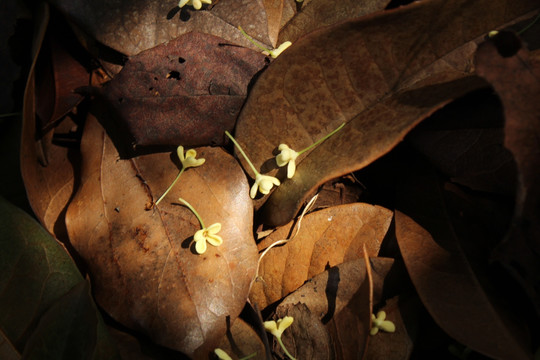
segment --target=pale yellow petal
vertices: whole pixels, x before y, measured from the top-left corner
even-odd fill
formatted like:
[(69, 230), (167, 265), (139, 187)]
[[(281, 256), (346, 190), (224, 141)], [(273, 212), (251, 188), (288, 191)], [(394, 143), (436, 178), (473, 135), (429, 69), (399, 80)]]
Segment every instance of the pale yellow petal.
[(277, 331), (277, 325), (275, 321), (266, 321), (263, 323), (266, 331), (269, 332), (273, 333), (273, 332)]
[(178, 4), (178, 7), (182, 8), (184, 6), (190, 1), (188, 0), (180, 0)]
[(209, 234), (206, 238), (207, 242), (214, 246), (220, 246), (223, 242), (223, 238), (222, 240), (221, 236), (213, 234)]
[(394, 323), (390, 321), (384, 321), (380, 324), (379, 328), (384, 331), (387, 332), (391, 333), (395, 332), (396, 329)]
[(202, 254), (206, 251), (207, 247), (206, 242), (206, 238), (201, 239), (203, 240), (197, 241), (196, 241), (195, 245), (195, 249), (198, 254)]
[(283, 318), (278, 320), (277, 323), (277, 327), (278, 329), (281, 333), (286, 329), (293, 323), (294, 319), (294, 318), (290, 316), (286, 316)]
[[(179, 158), (182, 163), (183, 163), (185, 159), (184, 154), (184, 150), (183, 146), (178, 146), (177, 151), (178, 158)], [(184, 2), (184, 5), (179, 5), (180, 7), (184, 6), (187, 1), (182, 0), (180, 3)]]
[(223, 350), (219, 348), (216, 348), (214, 351), (214, 352), (218, 357), (219, 359), (224, 360), (232, 360), (232, 358)]
[(379, 329), (378, 327), (372, 327), (370, 331), (370, 335), (376, 335), (378, 333)]
[(289, 179), (293, 177), (295, 173), (296, 167), (295, 160), (290, 160), (288, 165), (287, 172), (287, 176)]
[(257, 193), (259, 184), (256, 181), (251, 188), (250, 191), (250, 196), (253, 200), (254, 199)]
[(215, 223), (207, 227), (207, 232), (211, 234), (217, 234), (221, 229), (221, 223)]
[(194, 241), (199, 242), (205, 241), (205, 230), (207, 229), (201, 229), (196, 232), (194, 236)]
[(194, 9), (198, 10), (201, 9), (202, 5), (200, 0), (193, 0), (193, 5)]

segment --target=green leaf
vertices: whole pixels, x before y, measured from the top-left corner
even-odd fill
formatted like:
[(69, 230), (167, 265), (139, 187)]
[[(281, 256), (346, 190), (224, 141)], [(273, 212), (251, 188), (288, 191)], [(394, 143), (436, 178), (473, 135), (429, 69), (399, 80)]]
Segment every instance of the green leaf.
[[(60, 340), (70, 343), (73, 351), (86, 351), (96, 359), (117, 358), (117, 352), (110, 340), (103, 321), (94, 304), (83, 279), (76, 266), (64, 248), (35, 220), (26, 213), (0, 197), (0, 267), (0, 330), (3, 339), (2, 348), (7, 344), (18, 353), (38, 354), (41, 346), (52, 352)], [(41, 355), (40, 359), (50, 358), (61, 359), (54, 352), (47, 356)], [(66, 321), (74, 321), (77, 325), (66, 326)], [(85, 338), (84, 345), (73, 340)], [(94, 335), (88, 336), (89, 330)]]

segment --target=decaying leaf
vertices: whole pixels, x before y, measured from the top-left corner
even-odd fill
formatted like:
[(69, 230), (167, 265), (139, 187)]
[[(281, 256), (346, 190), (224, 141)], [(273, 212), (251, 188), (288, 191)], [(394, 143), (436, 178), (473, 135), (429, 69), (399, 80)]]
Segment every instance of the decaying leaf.
[[(332, 207), (308, 214), (302, 219), (299, 233), (284, 245), (271, 248), (262, 259), (259, 266), (259, 276), (253, 284), (250, 294), (250, 300), (263, 308), (289, 294), (302, 285), (305, 281), (322, 272), (329, 266), (335, 266), (344, 262), (362, 258), (363, 254), (363, 246), (366, 246), (369, 256), (377, 256), (382, 241), (390, 225), (393, 214), (390, 210), (377, 206), (367, 204), (356, 203)], [(296, 233), (298, 224), (292, 222), (280, 228), (266, 238), (258, 245), (259, 251), (263, 251), (276, 241), (290, 238)]]
[[(333, 349), (325, 350), (325, 353), (335, 354), (336, 358), (354, 358), (364, 353), (371, 324), (372, 303), (380, 301), (385, 278), (393, 266), (393, 259), (383, 258), (370, 258), (370, 272), (363, 258), (344, 263), (331, 268), (309, 280), (300, 288), (285, 298), (276, 309), (276, 315), (281, 318), (289, 313), (291, 308), (306, 306), (309, 310), (325, 327), (332, 340), (331, 342)], [(302, 351), (307, 352), (316, 347), (316, 338), (309, 341), (294, 341), (285, 331), (284, 336), (284, 343), (288, 339), (289, 343)], [(290, 328), (295, 328), (295, 322)]]
[[(271, 162), (278, 145), (284, 143), (296, 150), (300, 150), (315, 142), (343, 123), (347, 123), (343, 129), (310, 152), (298, 158), (297, 174), (274, 191), (261, 210), (261, 216), (268, 225), (282, 225), (291, 220), (311, 192), (325, 181), (364, 167), (393, 148), (413, 126), (450, 100), (478, 87), (482, 82), (471, 76), (473, 72), (472, 59), (476, 45), (473, 40), (537, 7), (537, 2), (532, 0), (491, 2), (487, 1), (452, 1), (437, 0), (414, 3), (408, 6), (341, 23), (310, 34), (300, 39), (269, 66), (256, 82), (241, 113), (236, 130), (236, 137), (258, 169)], [(490, 16), (485, 16), (488, 7)]]
[[(537, 100), (540, 96), (540, 63), (531, 61), (529, 53), (518, 38), (513, 33), (501, 33), (500, 37), (481, 45), (478, 51), (476, 60), (479, 74), (491, 83), (503, 103), (505, 117), (504, 140), (505, 147), (512, 152), (518, 168), (518, 178), (515, 213), (512, 226), (506, 239), (493, 255), (505, 268), (511, 272), (525, 290), (535, 306), (537, 314), (540, 315), (540, 295), (539, 291), (540, 267), (540, 225), (538, 221), (540, 217), (540, 108)], [(501, 46), (504, 42), (515, 45), (515, 53), (505, 55)]]
[(390, 0), (373, 0), (365, 1), (349, 0), (335, 1), (313, 0), (303, 4), (301, 11), (291, 18), (281, 30), (279, 36), (279, 43), (286, 41), (296, 42), (300, 37), (313, 31), (339, 22), (348, 19), (356, 18), (365, 15), (384, 9)]
[(265, 347), (259, 336), (248, 323), (238, 317), (228, 329), (226, 334), (221, 341), (218, 347), (226, 352), (231, 356), (235, 356), (237, 358), (242, 358), (252, 354), (257, 354), (252, 358), (257, 359), (265, 359)]
[[(68, 209), (66, 220), (72, 244), (88, 264), (93, 282), (93, 289), (98, 302), (112, 317), (131, 328), (148, 334), (155, 342), (197, 357), (214, 349), (226, 331), (226, 318), (233, 322), (244, 306), (257, 260), (257, 254), (252, 232), (252, 207), (245, 175), (232, 157), (219, 148), (197, 148), (198, 157), (206, 158), (204, 165), (184, 172), (180, 180), (159, 205), (149, 212), (144, 208), (165, 191), (178, 172), (178, 168), (167, 154), (154, 154), (122, 161), (111, 141), (94, 117), (88, 117), (81, 147), (82, 159), (81, 185)], [(209, 246), (204, 254), (198, 256), (193, 249), (193, 236), (200, 226), (195, 215), (178, 201), (180, 197), (189, 202), (197, 211), (207, 226), (219, 222), (222, 227), (219, 233), (224, 242), (220, 247)]]
[(265, 55), (245, 48), (223, 44), (223, 39), (205, 34), (192, 32), (184, 35), (168, 43), (144, 52), (130, 59), (122, 70), (103, 90), (109, 106), (114, 109), (112, 119), (118, 121), (120, 129), (125, 130), (118, 135), (127, 146), (172, 145), (196, 146), (222, 143), (225, 130), (232, 131), (238, 114), (247, 94), (247, 87), (252, 78), (265, 64)]
[(56, 6), (75, 24), (98, 41), (126, 55), (131, 56), (165, 43), (193, 31), (209, 34), (223, 38), (225, 42), (248, 47), (253, 47), (236, 27), (241, 26), (247, 30), (250, 35), (266, 44), (270, 44), (268, 24), (264, 6), (264, 0), (226, 0), (214, 1), (215, 5), (206, 10), (195, 11), (190, 7), (186, 7), (180, 11), (177, 6), (178, 1), (155, 1), (127, 0), (112, 3), (106, 0), (86, 1), (54, 0), (50, 2)]
[[(71, 297), (70, 293), (84, 281), (73, 261), (62, 246), (28, 214), (10, 204), (0, 196), (0, 246), (4, 249), (0, 258), (0, 325), (3, 337), (10, 343), (3, 346), (8, 348), (1, 351), (15, 350), (20, 354), (30, 354), (37, 350), (37, 356), (23, 358), (44, 358), (40, 355), (44, 344), (51, 346), (50, 353), (53, 358), (59, 358), (54, 345), (63, 344), (66, 353), (76, 353), (80, 347), (87, 350), (87, 355), (92, 359), (117, 359), (116, 350), (110, 340), (102, 319), (88, 291), (84, 294), (78, 292), (75, 300), (84, 304), (81, 315), (91, 318), (92, 322), (81, 321), (83, 326), (65, 327), (65, 321), (71, 321), (76, 314), (67, 312), (69, 319), (46, 315), (51, 311), (64, 310), (62, 306), (65, 297)], [(48, 333), (44, 328), (56, 328), (61, 332)], [(81, 340), (70, 344), (65, 343), (68, 338)], [(41, 337), (52, 335), (51, 342), (45, 340), (41, 341)]]
[(454, 226), (449, 213), (453, 211), (446, 200), (444, 192), (435, 176), (417, 167), (411, 167), (406, 178), (401, 180), (395, 219), (397, 240), (408, 272), (423, 304), (440, 327), (453, 338), (474, 350), (494, 358), (532, 358), (532, 353), (530, 348), (527, 329), (513, 313), (500, 302), (500, 298), (490, 295), (496, 290), (489, 287), (483, 287), (462, 249), (457, 236), (461, 236), (463, 241), (467, 241), (466, 234), (459, 230), (461, 225)]

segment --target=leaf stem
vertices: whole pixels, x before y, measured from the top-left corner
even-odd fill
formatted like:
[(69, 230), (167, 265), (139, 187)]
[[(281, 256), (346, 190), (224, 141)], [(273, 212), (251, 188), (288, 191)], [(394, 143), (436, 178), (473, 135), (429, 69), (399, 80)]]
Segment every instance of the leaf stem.
[(158, 205), (163, 198), (169, 193), (172, 188), (176, 183), (177, 182), (184, 171), (185, 169), (183, 166), (182, 168), (172, 183), (161, 197), (156, 201), (155, 205)]
[(247, 360), (256, 356), (257, 352), (255, 352), (251, 354), (246, 356), (247, 357), (244, 357), (238, 360)]
[(15, 112), (13, 113), (8, 113), (0, 114), (0, 118), (11, 117), (18, 116), (22, 114), (19, 112)]
[(313, 148), (321, 143), (340, 130), (346, 123), (342, 123), (340, 126), (324, 137), (320, 139), (316, 142), (312, 144), (306, 148), (298, 152), (298, 155), (300, 155), (305, 152)]
[(196, 210), (192, 207), (192, 205), (182, 198), (179, 198), (179, 202), (180, 201), (187, 207), (192, 211), (197, 218), (200, 224), (201, 228), (205, 229), (205, 227), (203, 221)]
[(526, 31), (536, 23), (540, 18), (540, 14), (539, 13), (531, 23), (530, 23), (524, 28), (517, 32), (518, 35), (520, 35)]
[(246, 33), (240, 25), (238, 28), (242, 33), (250, 42), (263, 51), (270, 53), (272, 51), (260, 45), (253, 40), (253, 38)]
[(238, 143), (227, 130), (225, 133), (233, 142), (245, 159), (248, 163), (251, 168), (255, 174), (255, 176), (260, 175), (260, 174), (256, 169), (250, 160), (245, 153), (242, 148)]
[(281, 339), (281, 337), (276, 337), (281, 347), (287, 356), (292, 360), (296, 360), (288, 351), (284, 345)]

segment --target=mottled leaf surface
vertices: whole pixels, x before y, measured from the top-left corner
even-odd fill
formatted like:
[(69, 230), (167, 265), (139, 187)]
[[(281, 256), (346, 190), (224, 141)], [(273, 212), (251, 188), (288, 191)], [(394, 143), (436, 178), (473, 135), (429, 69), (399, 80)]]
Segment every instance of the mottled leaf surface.
[[(359, 203), (332, 207), (308, 214), (302, 219), (300, 230), (297, 235), (285, 244), (276, 246), (270, 249), (262, 259), (259, 268), (259, 277), (253, 284), (250, 294), (250, 300), (263, 308), (289, 294), (302, 285), (305, 281), (322, 272), (329, 266), (335, 266), (342, 263), (363, 257), (363, 246), (365, 246), (369, 256), (376, 256), (392, 219), (393, 213), (389, 210), (382, 207)], [(259, 251), (263, 251), (273, 243), (283, 239), (287, 239), (296, 233), (298, 224), (292, 222), (278, 229), (258, 244)]]
[[(414, 125), (450, 100), (478, 87), (480, 82), (472, 77), (472, 58), (476, 45), (472, 41), (491, 30), (537, 7), (537, 2), (529, 0), (492, 2), (442, 1), (415, 2), (409, 6), (348, 21), (314, 32), (298, 41), (273, 62), (257, 81), (242, 111), (236, 130), (236, 137), (258, 169), (271, 165), (278, 145), (283, 142), (296, 150), (301, 150), (335, 129), (343, 122), (348, 123), (341, 131), (310, 152), (297, 159), (297, 174), (274, 191), (263, 207), (261, 215), (269, 225), (282, 225), (291, 220), (311, 192), (325, 181), (362, 168), (392, 149)], [(485, 16), (485, 8), (491, 8), (489, 17)]]
[[(244, 306), (257, 258), (256, 248), (251, 231), (253, 214), (248, 185), (241, 169), (232, 157), (219, 148), (197, 148), (198, 156), (206, 159), (204, 165), (184, 172), (179, 182), (162, 202), (151, 211), (146, 211), (145, 207), (165, 191), (178, 172), (176, 154), (159, 153), (121, 161), (113, 144), (95, 118), (89, 117), (81, 147), (82, 159), (81, 185), (69, 207), (66, 217), (70, 238), (75, 248), (89, 265), (97, 301), (111, 316), (130, 328), (147, 333), (154, 341), (193, 356), (199, 356), (216, 347), (226, 331), (226, 317), (234, 321)], [(203, 255), (195, 254), (192, 243), (194, 233), (201, 228), (195, 215), (177, 201), (181, 196), (195, 208), (207, 226), (219, 222), (222, 226), (219, 234), (224, 240), (220, 247), (209, 246)]]
[(169, 145), (176, 146), (180, 144), (185, 146), (222, 144), (225, 130), (232, 131), (238, 114), (247, 94), (247, 87), (252, 78), (265, 64), (265, 55), (245, 48), (223, 44), (224, 40), (210, 35), (193, 32), (184, 35), (166, 44), (158, 46), (131, 58), (122, 70), (103, 90), (108, 106), (113, 108), (114, 112), (107, 111), (105, 116), (120, 123), (119, 128), (123, 130), (119, 135), (127, 146)]

